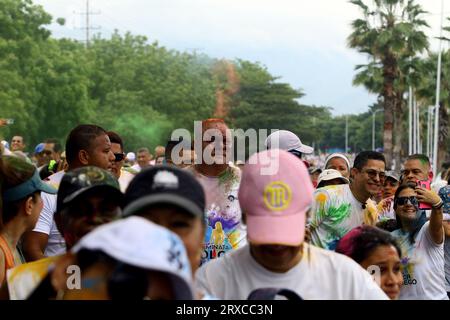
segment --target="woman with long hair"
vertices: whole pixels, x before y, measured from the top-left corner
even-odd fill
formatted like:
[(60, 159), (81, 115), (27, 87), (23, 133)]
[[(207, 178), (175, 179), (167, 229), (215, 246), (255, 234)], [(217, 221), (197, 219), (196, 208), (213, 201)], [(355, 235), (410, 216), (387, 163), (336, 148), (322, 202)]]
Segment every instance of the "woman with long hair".
[[(447, 300), (448, 298), (445, 288), (444, 259), (444, 240), (443, 217), (442, 210), (443, 202), (439, 196), (433, 191), (421, 187), (408, 185), (402, 185), (397, 189), (394, 199), (394, 207), (397, 223), (397, 229), (391, 233), (396, 237), (404, 256), (402, 260), (403, 274), (403, 286), (400, 293), (400, 299), (406, 299)], [(419, 209), (419, 203), (424, 203), (432, 206), (431, 214), (428, 222), (424, 210)]]

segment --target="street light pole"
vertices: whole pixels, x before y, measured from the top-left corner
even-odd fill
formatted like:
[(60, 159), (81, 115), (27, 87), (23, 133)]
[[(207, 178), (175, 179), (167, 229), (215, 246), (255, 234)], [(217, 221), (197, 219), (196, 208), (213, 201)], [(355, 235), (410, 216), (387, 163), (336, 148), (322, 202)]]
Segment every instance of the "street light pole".
[(417, 117), (417, 113), (415, 101), (415, 97), (413, 95), (412, 102), (412, 121), (413, 125), (412, 126), (412, 154), (416, 154), (417, 152), (417, 127), (416, 123)]
[(345, 153), (347, 153), (348, 149), (348, 115), (346, 115), (346, 119), (345, 134)]
[(433, 118), (433, 114), (434, 106), (429, 106), (428, 108), (427, 135), (427, 155), (431, 160), (432, 156), (432, 132)]
[[(316, 128), (316, 117), (313, 117), (313, 127)], [(316, 149), (315, 144), (315, 140), (313, 140), (312, 146), (314, 150), (314, 153)]]
[(420, 109), (418, 103), (417, 105), (417, 100), (415, 100), (417, 117), (416, 123), (417, 135), (417, 153), (421, 154), (422, 152), (422, 148), (421, 144), (422, 144), (421, 138), (420, 114)]
[(375, 123), (376, 117), (375, 117), (377, 112), (384, 111), (381, 109), (379, 109), (372, 112), (372, 143), (372, 150), (375, 151)]
[(444, 0), (441, 0), (441, 18), (440, 33), (439, 46), (438, 63), (437, 70), (436, 93), (436, 99), (434, 113), (435, 113), (434, 134), (434, 138), (433, 145), (434, 143), (433, 154), (433, 173), (436, 178), (438, 171), (437, 165), (438, 159), (438, 145), (439, 141), (438, 137), (439, 133), (439, 110), (440, 106), (439, 103), (440, 97), (441, 75), (442, 50), (442, 35), (443, 31), (444, 9)]
[(408, 154), (412, 154), (412, 143), (413, 145), (412, 130), (412, 88), (413, 87), (409, 86), (409, 96), (408, 103), (409, 115), (408, 119), (409, 129), (409, 136), (408, 134), (409, 140), (408, 138), (409, 145)]
[(419, 113), (420, 111), (418, 106), (416, 97), (414, 97), (413, 108), (414, 106), (414, 116), (415, 114), (414, 123), (414, 127), (415, 133), (414, 131), (415, 136), (414, 153), (420, 153), (419, 149), (420, 139), (420, 127), (419, 129), (420, 123), (420, 115)]

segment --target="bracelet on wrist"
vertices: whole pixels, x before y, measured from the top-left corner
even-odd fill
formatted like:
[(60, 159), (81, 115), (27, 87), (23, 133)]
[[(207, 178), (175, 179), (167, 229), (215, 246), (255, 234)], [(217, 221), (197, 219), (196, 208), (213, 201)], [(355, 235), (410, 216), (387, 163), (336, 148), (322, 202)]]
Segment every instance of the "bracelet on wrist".
[(443, 207), (442, 206), (444, 205), (444, 203), (442, 199), (436, 204), (431, 206), (435, 209), (439, 209)]

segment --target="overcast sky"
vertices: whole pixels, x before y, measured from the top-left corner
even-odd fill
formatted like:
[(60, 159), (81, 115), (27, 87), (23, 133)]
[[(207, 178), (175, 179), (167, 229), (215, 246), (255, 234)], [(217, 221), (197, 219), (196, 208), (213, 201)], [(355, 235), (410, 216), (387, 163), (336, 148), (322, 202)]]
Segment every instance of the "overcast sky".
[[(301, 101), (302, 103), (334, 107), (333, 114), (358, 113), (367, 111), (369, 105), (375, 101), (376, 97), (367, 93), (362, 87), (353, 87), (354, 65), (366, 62), (366, 58), (346, 46), (346, 38), (351, 33), (350, 22), (360, 16), (358, 9), (346, 0), (90, 0), (91, 11), (99, 14), (91, 15), (91, 26), (100, 28), (95, 33), (101, 32), (102, 37), (109, 37), (114, 29), (147, 36), (152, 43), (155, 39), (162, 45), (179, 50), (196, 50), (217, 58), (239, 58), (260, 62), (265, 65), (272, 74), (281, 77), (281, 81), (290, 83), (294, 88), (301, 88), (306, 95)], [(81, 40), (85, 40), (85, 17), (79, 14), (86, 11), (86, 0), (33, 0), (56, 18), (61, 17), (66, 18), (66, 25), (62, 27), (54, 24), (50, 27), (55, 37), (70, 37)], [(439, 32), (441, 0), (418, 0), (424, 9), (429, 12), (425, 17), (431, 27), (426, 33), (431, 37), (438, 36)], [(450, 0), (445, 0), (446, 15), (450, 17)], [(437, 40), (430, 39), (434, 50), (438, 47)]]

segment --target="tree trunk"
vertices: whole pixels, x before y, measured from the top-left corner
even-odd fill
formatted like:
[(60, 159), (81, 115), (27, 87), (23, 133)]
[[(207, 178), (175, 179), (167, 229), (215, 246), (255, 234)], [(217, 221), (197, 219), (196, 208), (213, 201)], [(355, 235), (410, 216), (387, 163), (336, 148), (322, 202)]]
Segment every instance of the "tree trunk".
[(394, 140), (393, 154), (393, 158), (395, 162), (395, 167), (391, 168), (392, 169), (399, 170), (401, 166), (401, 153), (402, 149), (403, 127), (403, 123), (402, 119), (403, 111), (403, 93), (399, 91), (396, 95), (396, 100), (394, 114), (394, 128), (395, 134), (393, 134)]
[(393, 153), (393, 124), (396, 98), (394, 90), (394, 81), (396, 77), (397, 62), (395, 58), (391, 53), (387, 53), (383, 62), (383, 74), (384, 82), (382, 95), (384, 100), (384, 130), (383, 137), (384, 153), (386, 160), (386, 167), (390, 169), (392, 165)]

